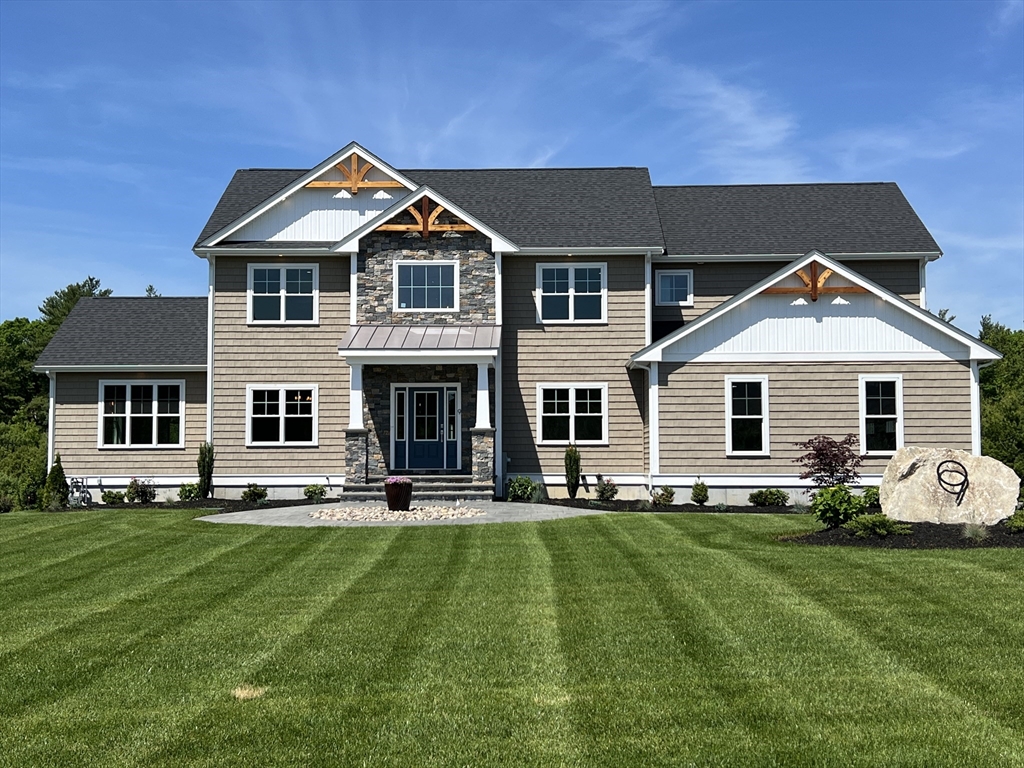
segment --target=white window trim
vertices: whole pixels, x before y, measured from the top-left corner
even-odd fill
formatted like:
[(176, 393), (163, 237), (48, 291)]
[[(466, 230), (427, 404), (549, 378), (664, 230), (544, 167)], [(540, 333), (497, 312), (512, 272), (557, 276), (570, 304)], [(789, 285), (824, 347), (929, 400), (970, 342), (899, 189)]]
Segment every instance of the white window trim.
[[(770, 446), (769, 382), (768, 376), (725, 376), (725, 428), (726, 456), (751, 457), (770, 457)], [(733, 419), (732, 408), (731, 384), (742, 382), (761, 382), (762, 410), (762, 443), (763, 449), (759, 451), (734, 451), (732, 444), (732, 423)]]
[[(655, 292), (656, 306), (671, 306), (690, 307), (694, 306), (694, 271), (691, 269), (659, 269), (655, 271)], [(678, 302), (666, 301), (662, 301), (660, 297), (660, 280), (662, 275), (678, 275), (685, 274), (688, 276), (688, 295), (686, 299)]]
[[(318, 447), (319, 395), (319, 388), (317, 384), (303, 383), (260, 383), (246, 385), (245, 433), (245, 444), (247, 448), (299, 448)], [(313, 421), (312, 442), (283, 442), (285, 409), (284, 390), (312, 390), (313, 401), (312, 414)], [(279, 398), (281, 426), (280, 432), (281, 440), (277, 442), (263, 442), (253, 443), (252, 438), (252, 414), (253, 394), (254, 390), (278, 390), (281, 394)]]
[[(609, 433), (610, 423), (608, 407), (608, 384), (592, 382), (543, 382), (536, 385), (535, 413), (536, 417), (536, 433), (535, 437), (537, 446), (566, 446), (571, 445), (604, 446), (609, 445)], [(600, 389), (602, 400), (602, 429), (603, 439), (599, 441), (575, 441), (574, 411), (575, 395), (575, 389)], [(542, 439), (543, 401), (543, 392), (547, 389), (570, 389), (570, 440), (558, 441), (551, 440), (547, 441)]]
[[(392, 311), (396, 313), (456, 313), (460, 311), (460, 263), (458, 259), (453, 260), (429, 259), (404, 259), (393, 261), (392, 270), (393, 274)], [(399, 290), (398, 273), (400, 266), (446, 265), (447, 264), (454, 265), (454, 308), (399, 308), (398, 303), (398, 294)]]
[[(247, 263), (247, 325), (252, 326), (276, 326), (283, 325), (314, 326), (319, 324), (319, 264), (315, 263)], [(286, 269), (313, 269), (313, 320), (283, 320), (285, 311), (286, 281)], [(254, 269), (281, 269), (280, 290), (282, 320), (253, 320), (253, 295)]]
[(895, 451), (868, 451), (866, 445), (866, 382), (874, 382), (891, 381), (896, 383), (896, 450), (904, 447), (904, 420), (903, 379), (902, 374), (861, 374), (858, 378), (860, 449), (861, 456), (892, 457)]
[[(100, 379), (98, 386), (98, 420), (97, 447), (102, 450), (179, 450), (185, 448), (185, 380), (147, 379), (130, 379), (124, 380)], [(179, 385), (179, 441), (175, 444), (160, 444), (130, 445), (130, 389), (132, 385), (150, 385), (154, 387), (154, 427), (153, 436), (155, 441), (157, 435), (155, 419), (160, 414), (156, 413), (156, 387), (163, 385)], [(104, 429), (104, 386), (128, 386), (126, 408), (126, 444), (122, 445), (107, 444), (103, 443)], [(174, 414), (162, 414), (167, 417)]]
[[(608, 312), (607, 303), (608, 291), (607, 287), (608, 273), (607, 263), (537, 263), (536, 268), (535, 298), (536, 318), (538, 324), (547, 325), (608, 325)], [(573, 270), (578, 268), (599, 268), (601, 272), (601, 318), (575, 320), (574, 315), (575, 278)], [(559, 319), (545, 320), (542, 315), (543, 277), (543, 269), (567, 268), (570, 270), (569, 285), (569, 319)]]

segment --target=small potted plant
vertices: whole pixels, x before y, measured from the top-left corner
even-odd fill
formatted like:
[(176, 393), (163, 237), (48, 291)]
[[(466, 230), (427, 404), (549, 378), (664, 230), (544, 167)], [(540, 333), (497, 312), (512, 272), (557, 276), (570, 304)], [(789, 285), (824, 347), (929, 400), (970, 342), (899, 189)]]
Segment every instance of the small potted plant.
[(405, 511), (409, 510), (410, 506), (412, 490), (412, 482), (409, 477), (401, 476), (388, 476), (384, 481), (385, 493), (389, 510), (396, 510)]

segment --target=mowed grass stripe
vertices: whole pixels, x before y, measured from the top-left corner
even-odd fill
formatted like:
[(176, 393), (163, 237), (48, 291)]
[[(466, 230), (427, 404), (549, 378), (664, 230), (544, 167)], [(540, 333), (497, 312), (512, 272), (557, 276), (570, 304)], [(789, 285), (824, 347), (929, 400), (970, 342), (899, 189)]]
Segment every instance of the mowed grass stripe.
[(72, 529), (93, 530), (97, 528), (96, 521), (87, 513), (70, 512), (60, 513), (45, 513), (33, 511), (24, 511), (0, 515), (0, 552), (8, 553), (7, 545), (34, 539), (45, 540), (55, 531), (61, 531), (62, 535), (71, 533)]
[[(62, 759), (71, 759), (96, 741), (107, 742), (126, 764), (150, 765), (160, 763), (159, 754), (181, 739), (183, 733), (217, 731), (240, 705), (230, 694), (238, 685), (261, 685), (261, 669), (273, 655), (281, 654), (298, 634), (384, 552), (388, 539), (382, 538), (356, 552), (339, 548), (337, 539), (322, 529), (291, 531), (301, 549), (263, 580), (240, 592), (237, 597), (161, 635), (108, 669), (87, 688), (43, 711), (37, 723), (45, 730), (45, 721), (56, 716), (79, 724), (82, 738), (64, 749)], [(265, 556), (258, 550), (250, 554), (259, 560)], [(153, 700), (163, 705), (154, 711)], [(261, 547), (275, 546), (262, 540)], [(231, 648), (230, 654), (216, 651)]]
[[(780, 661), (780, 675), (764, 677), (760, 686), (771, 691), (770, 700), (792, 708), (793, 717), (778, 716), (778, 722), (815, 722), (828, 730), (828, 742), (853, 753), (880, 731), (869, 724), (882, 715), (885, 726), (902, 730), (901, 740), (871, 745), (885, 760), (902, 761), (908, 745), (917, 742), (917, 749), (944, 754), (960, 749), (961, 734), (945, 727), (935, 728), (930, 716), (942, 712), (984, 737), (985, 747), (969, 755), (974, 764), (997, 764), (1011, 756), (1022, 760), (1021, 732), (1004, 724), (961, 692), (950, 690), (940, 682), (942, 674), (925, 674), (909, 661), (917, 654), (911, 632), (893, 647), (877, 642), (876, 629), (887, 624), (877, 615), (859, 621), (787, 582), (751, 560), (741, 560), (734, 552), (705, 550), (705, 554), (723, 560), (726, 567), (718, 570), (742, 581), (734, 587), (742, 593), (750, 606), (763, 605), (772, 607), (763, 620), (749, 614), (729, 627), (737, 652), (747, 651), (742, 670), (767, 670)], [(825, 693), (825, 698), (835, 698), (837, 693), (846, 706), (808, 710), (807, 705), (822, 696), (812, 684), (823, 676), (842, 688)], [(894, 613), (902, 611), (905, 622), (907, 606), (913, 605), (913, 597), (890, 595), (890, 600), (874, 601), (875, 605), (894, 605)], [(799, 663), (778, 658), (778, 650), (789, 638), (798, 643)], [(900, 554), (836, 548), (836, 557), (865, 557)], [(634, 538), (639, 549), (664, 538), (657, 534)], [(779, 756), (785, 762), (795, 760), (807, 739), (801, 735), (795, 754)], [(806, 690), (787, 690), (802, 677), (808, 677)], [(679, 569), (671, 558), (662, 558), (666, 571), (673, 573)], [(672, 526), (676, 531), (684, 528), (687, 521), (677, 519)], [(758, 648), (768, 649), (768, 654), (748, 652)], [(834, 756), (840, 765), (842, 753)]]

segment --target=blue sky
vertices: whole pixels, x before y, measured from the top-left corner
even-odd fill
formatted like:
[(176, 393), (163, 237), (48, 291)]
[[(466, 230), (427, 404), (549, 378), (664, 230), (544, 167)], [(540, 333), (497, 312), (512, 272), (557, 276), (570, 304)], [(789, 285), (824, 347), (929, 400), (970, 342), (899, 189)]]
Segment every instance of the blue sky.
[(141, 294), (150, 282), (165, 295), (204, 295), (207, 270), (189, 249), (234, 170), (241, 167), (310, 167), (353, 139), (398, 167), (646, 165), (655, 184), (885, 180), (897, 181), (946, 254), (929, 271), (929, 305), (950, 308), (959, 326), (976, 333), (982, 313), (1014, 327), (1024, 325), (1024, 6), (1023, 2), (805, 3), (734, 2), (651, 3), (103, 3), (0, 0), (0, 316), (36, 316), (37, 305), (55, 289), (93, 274), (119, 295)]

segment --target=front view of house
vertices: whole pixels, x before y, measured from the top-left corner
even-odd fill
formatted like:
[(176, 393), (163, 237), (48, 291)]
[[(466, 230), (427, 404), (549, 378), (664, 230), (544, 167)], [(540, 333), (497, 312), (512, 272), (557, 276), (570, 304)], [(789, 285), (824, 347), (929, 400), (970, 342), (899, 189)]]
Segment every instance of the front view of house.
[(999, 354), (926, 311), (926, 267), (942, 253), (897, 186), (891, 183), (654, 187), (645, 168), (399, 170), (352, 143), (311, 169), (242, 169), (232, 178), (192, 250), (209, 265), (207, 297), (82, 299), (36, 363), (50, 378), (50, 458), (59, 451), (67, 474), (86, 478), (91, 489), (123, 488), (132, 477), (147, 477), (169, 492), (195, 477), (198, 445), (215, 444), (217, 494), (232, 495), (254, 481), (281, 495), (298, 495), (307, 483), (355, 490), (397, 473), (463, 480), (466, 494), (501, 494), (506, 479), (521, 474), (560, 489), (565, 446), (578, 446), (589, 485), (599, 472), (635, 497), (665, 483), (687, 491), (698, 476), (723, 498), (766, 486), (801, 490), (796, 444), (816, 435), (859, 435), (866, 483), (877, 483), (887, 459), (903, 444), (980, 451), (978, 368)]

